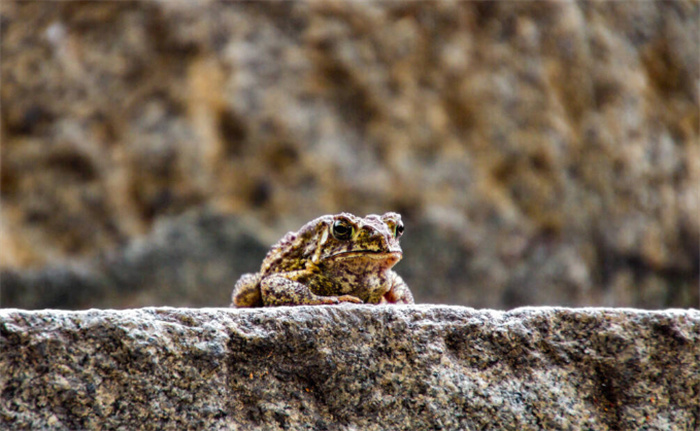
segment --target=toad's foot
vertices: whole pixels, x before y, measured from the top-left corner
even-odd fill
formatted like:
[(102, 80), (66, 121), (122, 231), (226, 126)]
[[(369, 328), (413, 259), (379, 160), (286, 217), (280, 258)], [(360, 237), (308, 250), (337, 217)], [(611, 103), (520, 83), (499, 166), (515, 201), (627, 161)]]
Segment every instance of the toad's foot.
[(363, 303), (361, 299), (351, 295), (331, 296), (316, 295), (310, 290), (308, 286), (292, 279), (294, 273), (288, 273), (285, 275), (276, 275), (264, 278), (260, 283), (260, 289), (264, 306), (295, 305), (328, 305), (337, 304), (342, 302)]

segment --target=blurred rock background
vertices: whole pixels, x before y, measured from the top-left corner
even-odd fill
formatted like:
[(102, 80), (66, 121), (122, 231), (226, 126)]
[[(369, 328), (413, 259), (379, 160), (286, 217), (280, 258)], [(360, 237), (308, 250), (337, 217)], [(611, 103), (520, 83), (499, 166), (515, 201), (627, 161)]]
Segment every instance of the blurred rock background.
[(279, 2), (1, 2), (1, 139), (0, 306), (31, 308), (136, 307), (146, 305), (227, 306), (232, 286), (242, 272), (256, 271), (268, 247), (286, 232), (321, 214), (348, 211), (359, 215), (397, 210), (405, 219), (404, 259), (396, 268), (413, 289), (417, 301), (499, 308), (527, 305), (697, 307), (700, 257), (699, 8), (697, 1), (609, 2)]

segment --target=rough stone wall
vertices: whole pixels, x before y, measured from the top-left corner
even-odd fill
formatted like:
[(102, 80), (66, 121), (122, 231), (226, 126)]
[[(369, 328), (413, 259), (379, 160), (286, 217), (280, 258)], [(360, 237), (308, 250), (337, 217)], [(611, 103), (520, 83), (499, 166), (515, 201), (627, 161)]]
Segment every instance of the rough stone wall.
[(507, 312), (440, 306), (347, 306), (331, 307), (284, 307), (260, 310), (154, 308), (122, 311), (92, 310), (80, 312), (0, 310), (0, 427), (7, 429), (357, 429), (379, 430), (424, 429), (498, 430), (579, 429), (612, 430), (653, 429), (696, 430), (700, 427), (700, 312), (677, 310), (652, 312), (634, 310), (526, 308)]
[[(23, 307), (135, 306), (145, 304), (223, 305), (236, 276), (257, 266), (238, 267), (243, 260), (258, 261), (273, 241), (317, 215), (344, 210), (361, 214), (394, 210), (405, 214), (405, 260), (397, 269), (412, 284), (418, 300), (505, 308), (524, 304), (623, 305), (644, 307), (697, 306), (700, 251), (699, 35), (700, 7), (696, 1), (615, 2), (75, 2), (1, 2), (1, 86), (0, 266), (3, 270), (2, 304)], [(158, 272), (158, 283), (144, 281)]]

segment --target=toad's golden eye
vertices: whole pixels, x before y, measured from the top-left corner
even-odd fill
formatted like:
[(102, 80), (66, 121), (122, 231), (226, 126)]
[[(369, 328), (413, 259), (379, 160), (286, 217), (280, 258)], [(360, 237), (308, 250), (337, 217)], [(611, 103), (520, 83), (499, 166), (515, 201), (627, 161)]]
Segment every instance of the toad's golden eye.
[(332, 229), (332, 233), (335, 238), (341, 240), (346, 240), (351, 238), (353, 234), (353, 227), (346, 222), (342, 220), (337, 220), (333, 225)]
[(398, 238), (403, 234), (404, 230), (404, 226), (402, 222), (399, 222), (395, 225), (394, 230), (394, 234), (395, 238)]

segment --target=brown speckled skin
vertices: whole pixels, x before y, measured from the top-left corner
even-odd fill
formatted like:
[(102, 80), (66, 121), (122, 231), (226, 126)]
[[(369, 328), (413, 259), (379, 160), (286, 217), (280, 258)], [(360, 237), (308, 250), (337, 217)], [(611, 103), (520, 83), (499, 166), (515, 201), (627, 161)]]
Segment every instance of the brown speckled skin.
[(413, 297), (407, 285), (391, 268), (403, 257), (399, 241), (403, 228), (400, 214), (389, 212), (381, 216), (371, 215), (361, 218), (348, 213), (323, 216), (309, 222), (297, 232), (289, 232), (269, 251), (258, 273), (243, 275), (237, 282), (232, 295), (232, 307), (257, 307), (264, 306), (334, 304), (345, 302), (378, 304), (383, 303), (414, 303)]

